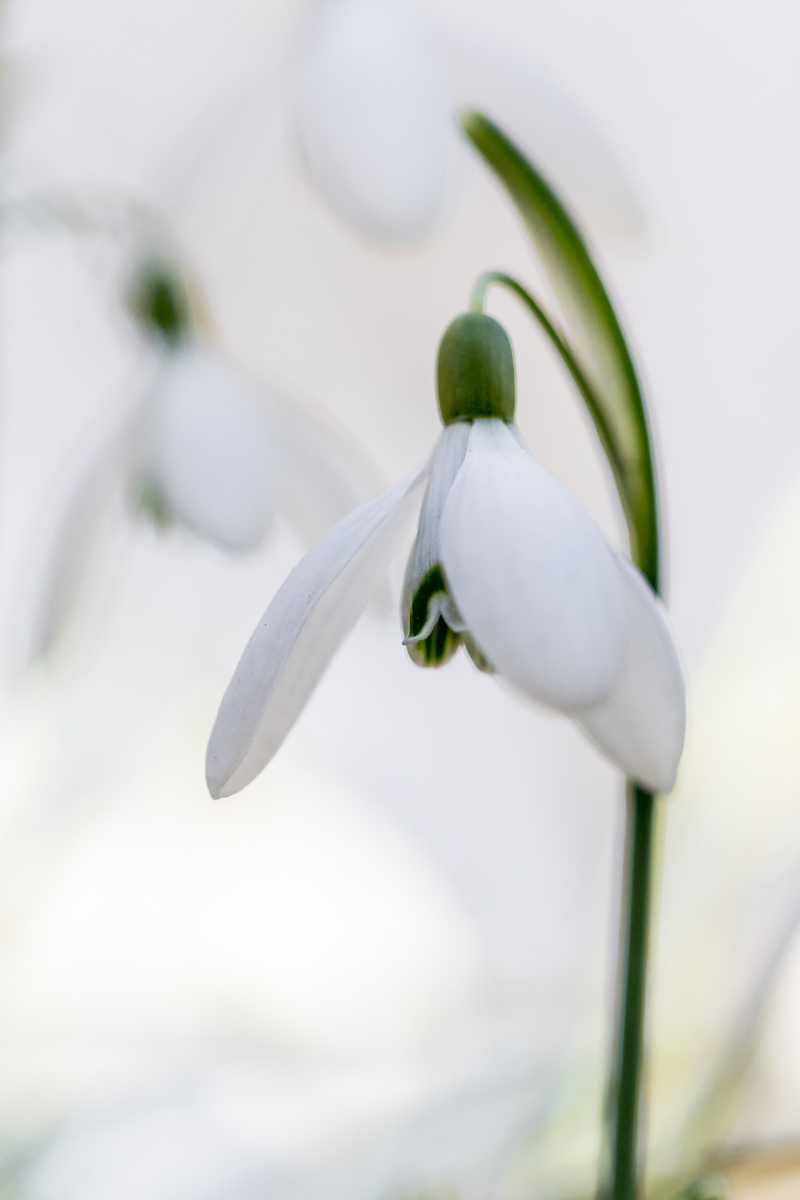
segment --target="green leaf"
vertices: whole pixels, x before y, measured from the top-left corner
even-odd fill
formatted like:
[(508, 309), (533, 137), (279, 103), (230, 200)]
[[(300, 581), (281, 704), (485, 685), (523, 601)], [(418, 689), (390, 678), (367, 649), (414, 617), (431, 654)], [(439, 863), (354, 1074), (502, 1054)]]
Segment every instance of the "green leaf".
[(466, 135), (500, 179), (520, 213), (532, 237), (565, 316), (569, 345), (590, 385), (595, 404), (583, 395), (613, 472), (628, 527), (632, 557), (656, 591), (659, 583), (659, 535), (656, 486), (651, 439), (642, 393), (628, 348), (612, 305), (580, 233), (556, 195), (535, 168), (492, 122), (478, 112), (468, 112), (460, 118)]

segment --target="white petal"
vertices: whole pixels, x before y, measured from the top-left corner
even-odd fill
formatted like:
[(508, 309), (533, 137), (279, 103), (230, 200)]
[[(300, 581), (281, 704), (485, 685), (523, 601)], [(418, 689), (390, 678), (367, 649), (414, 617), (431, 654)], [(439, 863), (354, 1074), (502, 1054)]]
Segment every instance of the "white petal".
[(590, 711), (575, 715), (578, 724), (597, 747), (629, 776), (653, 791), (668, 792), (673, 788), (685, 736), (685, 687), (679, 660), (663, 607), (638, 570), (622, 556), (616, 556), (624, 580), (628, 610), (628, 643), (622, 672), (609, 697)]
[(396, 550), (415, 507), (428, 468), (427, 464), (341, 521), (300, 561), (273, 599), (246, 648), (223, 699), (210, 739), (206, 765), (209, 790), (215, 798), (233, 794), (252, 780), (276, 753), (316, 686), (333, 655), (362, 612), (375, 585)]
[(499, 420), (479, 420), (473, 424), (466, 459), (450, 492), (441, 523), (442, 560), (447, 581), (457, 606), (481, 651), (497, 671), (537, 701), (564, 711), (597, 704), (608, 695), (622, 666), (626, 637), (626, 607), (624, 586), (612, 552), (597, 526), (574, 498), (521, 448), (509, 427)]
[(143, 448), (141, 470), (145, 477), (151, 476), (171, 513), (200, 536), (224, 548), (242, 552), (253, 549), (264, 537), (274, 514), (274, 433), (261, 389), (208, 348), (196, 343), (169, 355), (151, 396), (147, 438)]
[(61, 515), (41, 570), (37, 594), (31, 605), (34, 619), (25, 656), (31, 662), (48, 653), (71, 618), (93, 570), (100, 564), (124, 515), (124, 488), (133, 423), (127, 418), (103, 443), (77, 480), (71, 494), (61, 504)]
[(342, 216), (370, 235), (395, 241), (424, 236), (436, 222), (442, 208), (452, 144), (450, 105), (440, 83), (438, 66), (411, 13), (397, 0), (340, 0), (320, 5), (298, 68), (295, 109), (298, 132), (311, 174), (329, 202)]

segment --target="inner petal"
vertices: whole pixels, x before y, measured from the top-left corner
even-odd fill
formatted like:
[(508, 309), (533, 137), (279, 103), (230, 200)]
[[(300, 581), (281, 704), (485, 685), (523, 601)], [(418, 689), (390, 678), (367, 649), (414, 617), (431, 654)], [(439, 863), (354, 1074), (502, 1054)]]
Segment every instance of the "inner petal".
[[(441, 515), (451, 487), (465, 459), (471, 426), (463, 422), (456, 422), (444, 429), (435, 448), (433, 465), (423, 501), (417, 534), (406, 568), (403, 588), (402, 609), (403, 628), (406, 634), (417, 633), (409, 626), (411, 605), (425, 576), (440, 564), (439, 531)], [(445, 591), (443, 579), (439, 589)]]
[[(465, 633), (467, 627), (460, 618), (450, 597), (445, 591), (437, 591), (432, 595), (428, 592), (429, 600), (427, 604), (427, 618), (419, 632), (413, 633), (422, 615), (422, 604), (418, 602), (418, 597), (422, 597), (425, 581), (413, 600), (409, 635), (403, 641), (403, 645), (412, 645), (424, 640), (428, 637), (440, 619), (455, 633)], [(436, 575), (443, 581), (441, 568), (437, 566), (426, 578)]]
[(465, 626), (446, 590), (441, 566), (437, 563), (423, 578), (412, 599), (408, 620), (408, 632), (404, 641), (412, 661), (421, 666), (440, 666), (449, 660), (459, 647)]

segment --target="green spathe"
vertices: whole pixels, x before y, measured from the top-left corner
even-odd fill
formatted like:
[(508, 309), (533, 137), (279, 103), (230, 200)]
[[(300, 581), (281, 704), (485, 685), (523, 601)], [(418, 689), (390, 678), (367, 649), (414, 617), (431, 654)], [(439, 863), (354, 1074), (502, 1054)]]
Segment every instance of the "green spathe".
[(482, 313), (466, 313), (456, 318), (446, 330), (439, 347), (437, 366), (437, 388), (440, 413), (445, 426), (461, 420), (469, 422), (481, 418), (499, 418), (508, 423), (514, 421), (515, 405), (515, 373), (512, 347), (506, 331), (496, 320)]
[(191, 323), (188, 298), (180, 279), (160, 260), (149, 260), (141, 266), (132, 284), (127, 299), (129, 311), (145, 328), (159, 336), (169, 345), (176, 346), (182, 343), (189, 335)]

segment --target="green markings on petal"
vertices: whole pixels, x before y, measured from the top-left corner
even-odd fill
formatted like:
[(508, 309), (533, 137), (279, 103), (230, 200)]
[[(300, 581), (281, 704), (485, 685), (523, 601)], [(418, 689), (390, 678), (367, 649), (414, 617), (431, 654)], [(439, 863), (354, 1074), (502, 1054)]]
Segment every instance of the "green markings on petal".
[(506, 422), (513, 422), (515, 410), (515, 373), (513, 351), (507, 333), (497, 321), (481, 313), (470, 312), (457, 317), (445, 331), (440, 344), (437, 363), (437, 389), (440, 412), (445, 426), (461, 420), (469, 422), (482, 418), (499, 418)]
[(482, 672), (488, 674), (495, 674), (495, 668), (481, 650), (470, 634), (465, 632), (462, 636), (465, 648), (471, 660), (476, 668)]
[(582, 394), (613, 472), (628, 527), (632, 558), (653, 587), (658, 590), (659, 540), (656, 486), (650, 435), (642, 393), (628, 347), (612, 305), (580, 232), (551, 188), (521, 152), (495, 125), (479, 112), (465, 112), (460, 119), (466, 135), (498, 177), (523, 218), (556, 293), (566, 321), (566, 341), (589, 385)]
[(433, 596), (441, 592), (447, 592), (441, 567), (437, 564), (431, 568), (422, 578), (412, 598), (409, 616), (409, 636), (414, 637), (418, 636), (427, 622), (429, 605)]
[(155, 334), (170, 346), (177, 346), (186, 340), (191, 330), (191, 319), (188, 297), (182, 282), (161, 260), (152, 259), (145, 262), (139, 269), (128, 292), (127, 306), (132, 316), (149, 332)]
[[(441, 566), (437, 564), (424, 575), (413, 595), (409, 616), (408, 638), (405, 643), (410, 656), (418, 666), (437, 667), (444, 665), (455, 653), (461, 643), (461, 634), (452, 629), (441, 614), (436, 619), (430, 632), (418, 641), (408, 640), (418, 638), (437, 610), (434, 597), (446, 597), (447, 593)], [(434, 600), (434, 614), (429, 613)]]
[(149, 520), (156, 529), (163, 531), (170, 529), (174, 524), (173, 514), (163, 490), (153, 478), (143, 478), (135, 489), (132, 498), (133, 509)]

